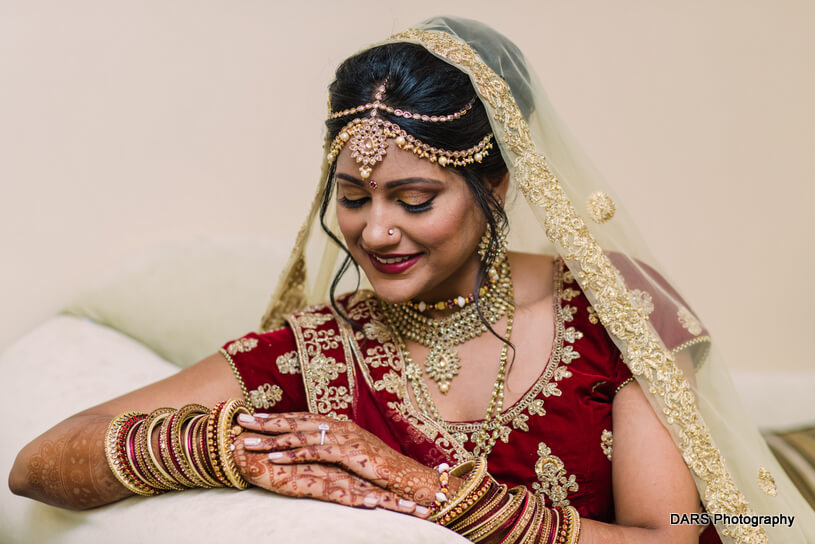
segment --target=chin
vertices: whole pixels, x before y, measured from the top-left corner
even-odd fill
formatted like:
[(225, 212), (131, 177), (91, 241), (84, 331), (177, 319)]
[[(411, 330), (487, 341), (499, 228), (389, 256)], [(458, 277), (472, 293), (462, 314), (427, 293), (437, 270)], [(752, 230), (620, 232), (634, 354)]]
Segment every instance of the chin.
[(395, 281), (382, 280), (374, 282), (370, 282), (373, 290), (379, 299), (387, 303), (394, 304), (406, 302), (416, 297), (413, 289), (407, 289), (402, 286), (394, 285)]

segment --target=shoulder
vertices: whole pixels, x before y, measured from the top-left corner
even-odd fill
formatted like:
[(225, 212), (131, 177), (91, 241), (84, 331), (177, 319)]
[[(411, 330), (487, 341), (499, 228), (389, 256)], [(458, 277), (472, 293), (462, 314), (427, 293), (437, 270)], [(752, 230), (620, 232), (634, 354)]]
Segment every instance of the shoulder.
[(555, 264), (559, 261), (555, 256), (512, 252), (508, 256), (511, 267), (515, 300), (518, 307), (529, 307), (551, 299), (554, 289)]

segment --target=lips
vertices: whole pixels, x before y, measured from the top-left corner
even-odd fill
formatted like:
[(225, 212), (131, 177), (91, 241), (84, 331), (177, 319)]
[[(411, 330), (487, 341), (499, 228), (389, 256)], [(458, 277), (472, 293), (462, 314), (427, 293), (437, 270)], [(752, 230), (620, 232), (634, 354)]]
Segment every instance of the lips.
[(377, 271), (386, 274), (398, 274), (405, 271), (414, 265), (418, 261), (422, 253), (409, 255), (391, 254), (384, 255), (368, 252), (369, 258), (372, 265)]

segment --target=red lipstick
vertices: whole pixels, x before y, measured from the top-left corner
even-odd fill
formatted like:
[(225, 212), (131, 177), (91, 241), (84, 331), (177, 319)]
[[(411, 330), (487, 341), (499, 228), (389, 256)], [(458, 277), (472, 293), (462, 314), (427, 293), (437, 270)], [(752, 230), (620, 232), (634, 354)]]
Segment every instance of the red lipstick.
[[(407, 270), (414, 265), (418, 261), (422, 254), (421, 253), (411, 255), (407, 254), (390, 254), (384, 255), (368, 252), (369, 258), (372, 265), (377, 271), (386, 274), (398, 274)], [(390, 262), (382, 262), (384, 261), (392, 261)]]

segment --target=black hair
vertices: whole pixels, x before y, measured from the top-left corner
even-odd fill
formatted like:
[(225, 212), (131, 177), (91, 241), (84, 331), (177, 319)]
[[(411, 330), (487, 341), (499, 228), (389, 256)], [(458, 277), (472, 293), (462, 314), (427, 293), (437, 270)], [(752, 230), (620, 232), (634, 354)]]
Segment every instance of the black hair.
[[(373, 101), (378, 86), (385, 84), (384, 104), (398, 109), (430, 115), (446, 115), (463, 109), (467, 104), (472, 103), (472, 109), (458, 119), (448, 122), (436, 123), (394, 116), (383, 110), (377, 111), (380, 117), (396, 123), (412, 136), (433, 147), (451, 150), (462, 150), (474, 146), (492, 131), (485, 108), (477, 97), (469, 78), (465, 73), (436, 57), (420, 45), (405, 43), (393, 43), (375, 47), (348, 58), (337, 69), (335, 79), (329, 86), (329, 101), (332, 111), (346, 110)], [(486, 221), (488, 230), (493, 240), (500, 234), (505, 235), (508, 228), (507, 216), (491, 189), (492, 184), (498, 183), (509, 171), (496, 145), (482, 161), (456, 168), (456, 172), (462, 175)], [(320, 211), (320, 221), (323, 229), (347, 254), (332, 282), (330, 292), (331, 304), (338, 314), (347, 317), (336, 304), (335, 291), (343, 275), (353, 266), (357, 275), (357, 288), (360, 280), (359, 267), (341, 240), (330, 231), (324, 221), (334, 187), (335, 162), (329, 170)], [(473, 290), (479, 315), (493, 334), (503, 340), (484, 319), (479, 302), (479, 287), (485, 281), (489, 269), (495, 261), (497, 248), (490, 247), (480, 263)], [(326, 121), (328, 141), (332, 141), (340, 131), (358, 113)]]

